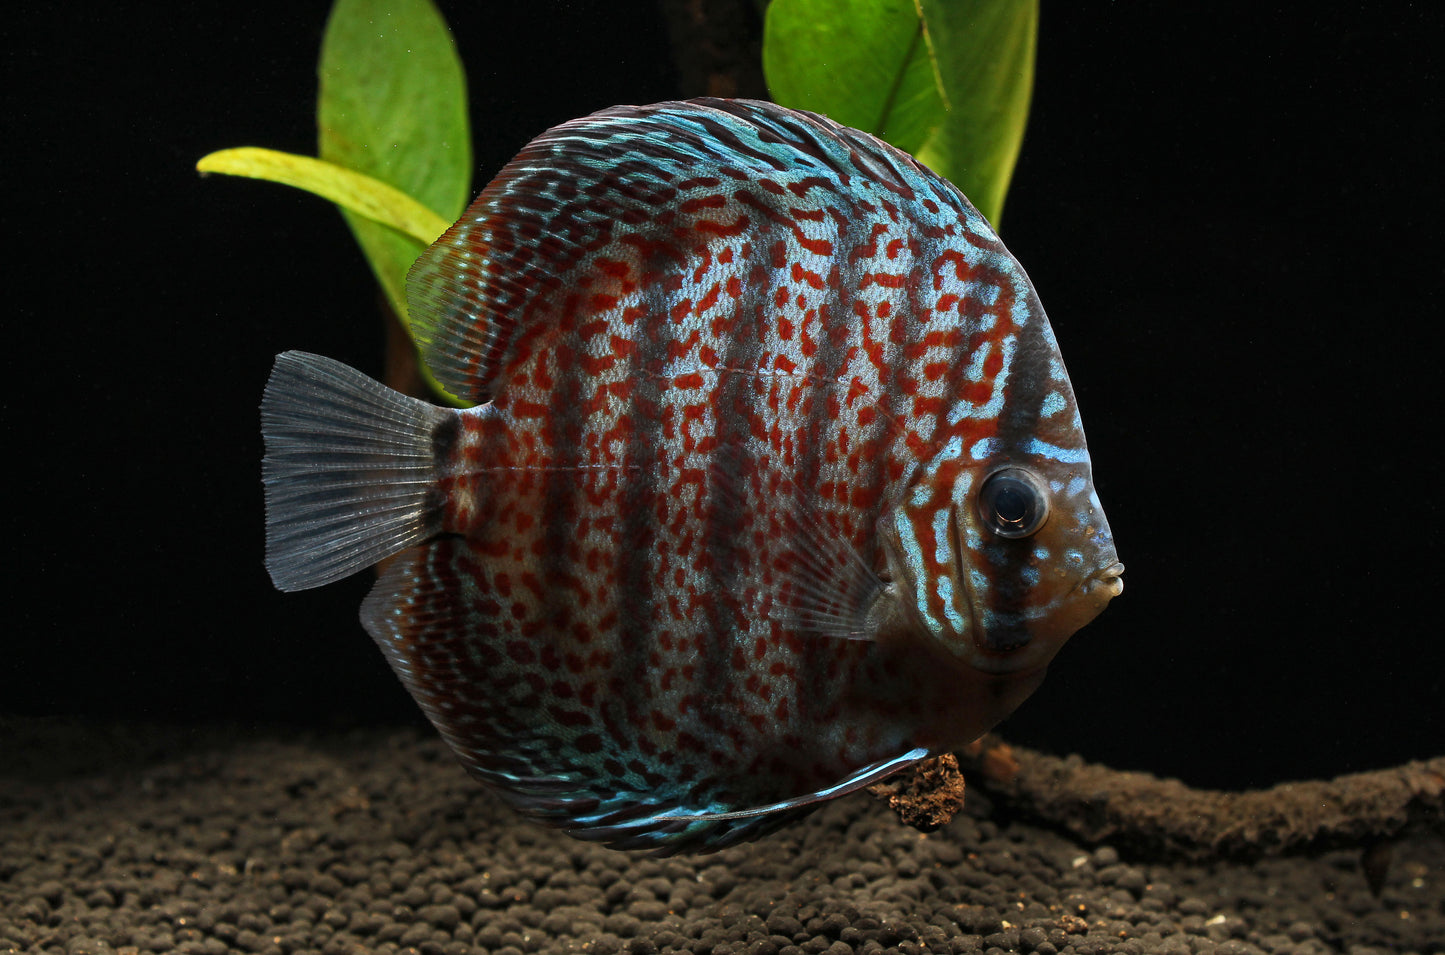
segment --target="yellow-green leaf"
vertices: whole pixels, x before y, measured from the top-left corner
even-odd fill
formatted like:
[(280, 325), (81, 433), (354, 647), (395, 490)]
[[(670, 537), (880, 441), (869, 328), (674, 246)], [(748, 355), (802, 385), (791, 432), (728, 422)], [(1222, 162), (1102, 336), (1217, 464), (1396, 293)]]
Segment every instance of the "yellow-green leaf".
[(763, 54), (764, 68), (771, 95), (781, 105), (824, 113), (837, 122), (878, 135), (906, 152), (914, 153), (922, 146), (945, 109), (914, 0), (773, 0), (766, 14)]
[(997, 228), (1025, 130), (1033, 84), (1039, 11), (1038, 0), (919, 0), (950, 113), (916, 155), (920, 161), (954, 181)]
[[(327, 24), (319, 67), (320, 92), (318, 104), (319, 155), (324, 159), (390, 184), (435, 211), (449, 224), (461, 215), (469, 195), (472, 164), (463, 69), (445, 22), (430, 0), (337, 0)], [(424, 245), (348, 212), (348, 222), (398, 316), (407, 324), (404, 277)]]
[(773, 0), (767, 8), (763, 49), (764, 69), (772, 96), (780, 104), (824, 113), (837, 121), (873, 133), (913, 155), (958, 186), (996, 227), (1021, 142), (1031, 96), (1038, 17), (1038, 0)]
[(423, 247), (436, 239), (451, 223), (398, 189), (376, 179), (315, 158), (256, 147), (241, 147), (210, 153), (196, 164), (201, 173), (219, 173), (266, 180), (299, 188), (331, 201), (352, 212), (411, 237)]

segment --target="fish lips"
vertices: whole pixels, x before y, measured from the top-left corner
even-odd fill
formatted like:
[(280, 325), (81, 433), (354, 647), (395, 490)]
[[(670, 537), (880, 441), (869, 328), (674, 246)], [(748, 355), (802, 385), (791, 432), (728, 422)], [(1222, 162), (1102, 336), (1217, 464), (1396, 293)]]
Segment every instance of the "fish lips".
[(968, 664), (981, 672), (997, 675), (1024, 676), (1047, 667), (1057, 652), (1072, 635), (1095, 618), (1112, 599), (1123, 592), (1123, 563), (1116, 561), (1079, 582), (1057, 609), (1038, 619), (1020, 619), (1008, 625), (986, 628), (975, 623), (970, 634), (971, 652), (964, 655)]

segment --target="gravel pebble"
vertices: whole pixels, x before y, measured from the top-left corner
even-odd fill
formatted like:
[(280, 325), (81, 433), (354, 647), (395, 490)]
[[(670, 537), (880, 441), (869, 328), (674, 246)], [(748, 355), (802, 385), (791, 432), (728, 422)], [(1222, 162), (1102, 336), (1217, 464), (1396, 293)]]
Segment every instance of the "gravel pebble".
[(1445, 953), (1445, 841), (1422, 838), (1399, 847), (1380, 899), (1370, 895), (1352, 852), (1243, 865), (1162, 865), (1106, 846), (1085, 847), (1029, 825), (964, 815), (927, 837), (904, 827), (879, 803), (863, 795), (842, 800), (764, 841), (706, 856), (661, 860), (589, 845), (521, 821), (460, 770), (438, 739), (409, 729), (275, 737), (239, 731), (95, 726), (19, 720), (6, 726), (7, 759), (0, 766), (0, 951), (63, 955), (277, 953), (413, 952), (428, 955), (1139, 955)]

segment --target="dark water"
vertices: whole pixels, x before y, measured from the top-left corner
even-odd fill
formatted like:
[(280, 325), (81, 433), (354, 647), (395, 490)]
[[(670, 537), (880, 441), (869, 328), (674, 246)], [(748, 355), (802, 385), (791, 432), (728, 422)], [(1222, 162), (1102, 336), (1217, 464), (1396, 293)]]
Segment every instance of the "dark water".
[[(861, 796), (760, 844), (696, 861), (637, 860), (518, 824), (457, 770), (434, 739), (409, 735), (415, 711), (354, 619), (367, 580), (291, 597), (274, 593), (263, 572), (258, 395), (275, 352), (307, 348), (379, 373), (383, 338), (373, 281), (334, 209), (281, 186), (196, 177), (196, 158), (242, 143), (313, 151), (314, 65), (326, 5), (262, 3), (199, 14), (192, 6), (16, 9), (5, 62), (7, 225), (19, 239), (7, 262), (10, 591), (0, 668), (0, 714), (83, 717), (77, 727), (7, 726), (0, 740), (0, 950), (262, 951), (712, 952), (1015, 951), (1441, 951), (1441, 845), (1402, 845), (1380, 900), (1368, 895), (1352, 854), (1244, 866), (1168, 867), (1085, 848), (1005, 819), (967, 817), (924, 838)], [(1169, 8), (1094, 0), (1044, 6), (1033, 113), (1000, 232), (1039, 286), (1078, 391), (1101, 489), (1128, 571), (1126, 593), (1064, 650), (1042, 688), (1003, 729), (1015, 741), (1210, 787), (1252, 788), (1381, 767), (1445, 752), (1445, 645), (1438, 638), (1437, 544), (1444, 521), (1430, 464), (1441, 418), (1438, 225), (1445, 217), (1440, 11), (1422, 3), (1390, 11)], [(479, 186), (533, 134), (592, 109), (678, 96), (664, 21), (649, 4), (443, 4), (470, 70)], [(317, 726), (378, 724), (374, 736), (212, 731), (218, 720)], [(194, 730), (127, 730), (157, 719)]]
[[(1043, 688), (1006, 727), (1017, 741), (1214, 787), (1249, 787), (1386, 766), (1442, 752), (1445, 647), (1426, 626), (1440, 600), (1430, 572), (1444, 520), (1428, 463), (1444, 408), (1438, 387), (1442, 285), (1436, 225), (1445, 218), (1445, 104), (1440, 103), (1441, 15), (1429, 4), (1371, 17), (1352, 8), (1223, 16), (1208, 7), (1159, 10), (1096, 0), (1048, 6), (1042, 15), (1034, 105), (1000, 233), (1032, 276), (1057, 333), (1087, 424), (1098, 484), (1128, 570), (1126, 593), (1065, 648)], [(17, 457), (10, 530), (15, 593), (60, 595), (11, 605), (0, 711), (168, 720), (407, 721), (412, 707), (354, 621), (365, 579), (291, 597), (274, 593), (263, 571), (258, 396), (275, 353), (301, 347), (379, 374), (384, 338), (374, 281), (334, 209), (293, 189), (193, 173), (204, 152), (244, 143), (313, 152), (315, 63), (326, 6), (264, 3), (202, 15), (177, 5), (137, 18), (119, 6), (73, 16), (41, 5), (16, 12), (5, 102), (27, 145), (6, 154), (11, 229), (25, 239), (12, 254), (12, 393), (5, 429)], [(610, 105), (679, 96), (666, 20), (653, 6), (550, 2), (444, 5), (470, 73), (477, 189), (530, 138), (552, 124)]]

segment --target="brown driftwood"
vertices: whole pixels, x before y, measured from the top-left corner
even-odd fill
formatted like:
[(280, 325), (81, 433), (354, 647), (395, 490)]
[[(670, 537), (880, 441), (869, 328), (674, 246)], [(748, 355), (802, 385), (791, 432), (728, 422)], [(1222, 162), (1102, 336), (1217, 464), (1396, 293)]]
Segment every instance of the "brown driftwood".
[[(1101, 843), (1156, 858), (1251, 860), (1267, 856), (1319, 852), (1343, 848), (1370, 849), (1417, 831), (1445, 832), (1445, 756), (1387, 769), (1341, 776), (1331, 780), (1287, 783), (1263, 790), (1234, 793), (1191, 789), (1179, 781), (1089, 764), (1076, 756), (1061, 758), (1007, 745), (990, 736), (961, 755), (962, 770), (977, 787), (1010, 812), (1052, 825), (1087, 843)], [(961, 807), (962, 790), (948, 757), (941, 757), (873, 790), (911, 824), (932, 829), (952, 818), (947, 806)]]

